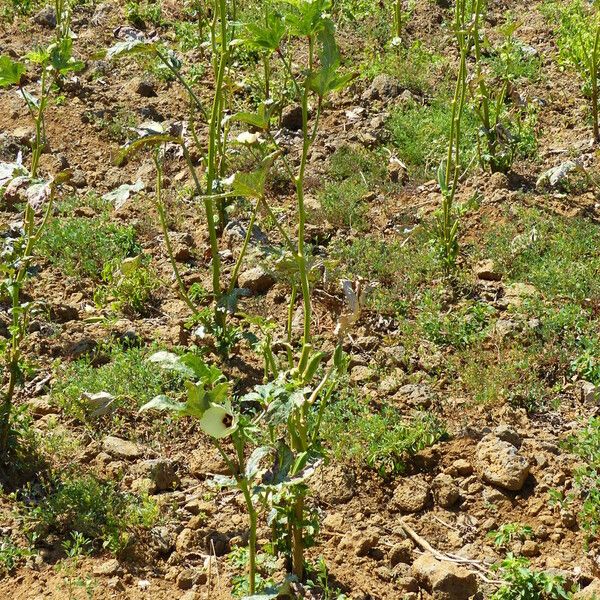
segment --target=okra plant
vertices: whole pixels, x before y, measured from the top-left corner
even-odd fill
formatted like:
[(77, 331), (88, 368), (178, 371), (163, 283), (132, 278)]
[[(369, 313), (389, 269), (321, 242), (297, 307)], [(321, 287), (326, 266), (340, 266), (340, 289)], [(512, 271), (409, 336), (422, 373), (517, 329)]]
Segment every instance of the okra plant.
[(600, 142), (599, 88), (600, 68), (600, 6), (599, 2), (587, 3), (579, 0), (575, 0), (560, 11), (560, 26), (557, 40), (561, 59), (573, 65), (579, 72), (584, 81), (583, 90), (586, 95), (590, 97), (591, 105), (593, 134), (595, 142)]
[(442, 204), (435, 223), (435, 235), (443, 270), (446, 275), (451, 275), (455, 268), (459, 249), (458, 232), (459, 220), (455, 213), (454, 202), (458, 188), (461, 166), (460, 158), (461, 124), (465, 106), (468, 85), (467, 80), (467, 59), (472, 42), (473, 30), (472, 8), (468, 0), (457, 0), (455, 8), (454, 21), (454, 28), (459, 54), (459, 64), (452, 105), (451, 120), (446, 159), (440, 163), (437, 174), (437, 179), (442, 195)]
[(32, 156), (29, 170), (32, 178), (37, 176), (40, 158), (47, 144), (45, 120), (45, 114), (52, 94), (57, 84), (66, 76), (83, 68), (83, 63), (74, 58), (72, 50), (73, 43), (71, 37), (64, 37), (45, 48), (33, 51), (26, 55), (26, 59), (32, 67), (39, 68), (41, 72), (40, 77), (39, 91), (37, 96), (27, 90), (22, 84), (23, 76), (27, 69), (25, 62), (13, 61), (9, 56), (0, 56), (0, 87), (16, 87), (19, 94), (25, 102), (35, 126), (35, 136), (32, 142)]
[[(515, 45), (514, 34), (518, 26), (517, 22), (509, 21), (501, 30), (502, 42), (497, 49), (492, 48), (483, 28), (483, 22), (485, 15), (485, 0), (477, 0), (475, 4), (472, 25), (472, 54), (474, 62), (474, 73), (470, 83), (473, 109), (480, 122), (480, 129), (478, 139), (478, 153), (481, 166), (495, 172), (509, 172), (521, 144), (521, 133), (527, 125), (527, 111), (521, 107), (510, 107), (510, 93), (514, 86), (514, 75)], [(487, 66), (483, 56), (485, 49), (497, 53), (497, 66), (493, 74)]]
[(8, 238), (2, 251), (2, 259), (0, 263), (0, 300), (8, 303), (10, 317), (9, 338), (1, 342), (0, 349), (4, 362), (3, 385), (0, 409), (0, 461), (6, 460), (10, 449), (11, 431), (11, 419), (14, 396), (18, 386), (23, 383), (22, 347), (27, 335), (30, 317), (35, 307), (35, 303), (23, 301), (22, 293), (30, 272), (36, 247), (52, 214), (53, 206), (58, 186), (69, 178), (69, 172), (64, 172), (47, 182), (31, 181), (26, 193), (27, 201), (24, 211), (22, 229), (18, 237)]

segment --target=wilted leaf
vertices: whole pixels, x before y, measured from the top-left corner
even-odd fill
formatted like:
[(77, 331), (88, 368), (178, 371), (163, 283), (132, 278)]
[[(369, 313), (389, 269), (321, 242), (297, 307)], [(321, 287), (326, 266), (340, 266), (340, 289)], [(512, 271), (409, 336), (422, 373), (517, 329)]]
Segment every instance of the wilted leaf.
[(88, 407), (87, 408), (92, 411), (90, 416), (95, 417), (101, 416), (110, 412), (114, 409), (112, 406), (115, 400), (114, 396), (107, 392), (100, 392), (93, 394), (87, 392), (83, 392), (82, 397), (87, 403)]
[(158, 395), (141, 407), (139, 411), (154, 410), (164, 410), (181, 415), (185, 414), (185, 404), (174, 400), (165, 395)]
[(107, 50), (106, 57), (108, 59), (120, 58), (136, 54), (150, 53), (154, 52), (156, 48), (155, 44), (144, 41), (140, 39), (129, 39), (124, 41), (118, 42)]
[(3, 188), (5, 186), (14, 178), (21, 175), (24, 175), (28, 172), (24, 168), (21, 163), (17, 162), (12, 163), (4, 162), (0, 162), (0, 188)]
[(148, 148), (155, 148), (167, 143), (173, 143), (179, 145), (183, 144), (181, 138), (174, 137), (166, 134), (157, 134), (155, 135), (150, 133), (145, 135), (123, 147), (120, 152), (115, 161), (117, 166), (121, 165), (127, 157), (131, 156), (141, 150)]
[(176, 354), (165, 351), (159, 351), (149, 356), (147, 360), (160, 366), (161, 368), (177, 372), (191, 379), (195, 378), (195, 371), (187, 365), (181, 362), (180, 357)]
[(116, 209), (121, 208), (127, 201), (132, 193), (136, 193), (144, 189), (144, 184), (140, 178), (134, 185), (124, 184), (114, 190), (103, 195), (102, 198), (107, 201), (113, 203)]

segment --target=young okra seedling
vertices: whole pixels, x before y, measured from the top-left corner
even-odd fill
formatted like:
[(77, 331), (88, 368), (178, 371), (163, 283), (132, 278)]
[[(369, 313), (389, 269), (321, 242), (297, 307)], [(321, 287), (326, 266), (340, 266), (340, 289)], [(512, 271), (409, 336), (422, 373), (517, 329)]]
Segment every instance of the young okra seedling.
[(485, 3), (481, 0), (475, 4), (473, 20), (472, 43), (472, 53), (474, 60), (474, 75), (470, 85), (473, 109), (480, 123), (480, 129), (478, 139), (478, 153), (481, 166), (495, 172), (509, 172), (522, 145), (522, 133), (532, 129), (527, 109), (523, 107), (510, 107), (510, 93), (514, 86), (515, 41), (514, 36), (518, 26), (516, 22), (510, 21), (501, 28), (502, 43), (495, 50), (496, 55), (495, 68), (493, 72), (486, 66), (483, 54), (491, 45), (483, 30), (483, 21), (485, 14)]
[(469, 3), (465, 0), (458, 0), (455, 7), (454, 24), (455, 35), (459, 52), (459, 63), (452, 106), (452, 113), (446, 159), (439, 164), (437, 179), (442, 195), (442, 204), (435, 223), (435, 235), (441, 264), (444, 272), (447, 276), (451, 275), (455, 268), (459, 249), (458, 232), (459, 220), (455, 213), (454, 202), (458, 187), (461, 167), (460, 158), (461, 124), (465, 106), (467, 90), (467, 58), (472, 41), (473, 29), (473, 21)]
[(33, 51), (26, 55), (26, 59), (31, 65), (41, 70), (39, 92), (37, 96), (28, 91), (22, 83), (23, 76), (27, 69), (25, 62), (14, 61), (8, 56), (0, 56), (0, 88), (15, 86), (25, 102), (35, 126), (35, 136), (32, 142), (32, 156), (29, 170), (32, 178), (37, 177), (40, 158), (47, 144), (45, 113), (56, 85), (68, 74), (81, 70), (84, 66), (82, 62), (75, 59), (72, 52), (73, 43), (71, 37), (64, 37), (45, 48)]

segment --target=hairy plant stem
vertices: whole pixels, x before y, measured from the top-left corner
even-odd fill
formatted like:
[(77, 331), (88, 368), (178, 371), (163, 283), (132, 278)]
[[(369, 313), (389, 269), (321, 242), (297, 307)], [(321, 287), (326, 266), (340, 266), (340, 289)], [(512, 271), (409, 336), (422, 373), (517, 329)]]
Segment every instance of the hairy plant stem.
[(224, 460), (244, 498), (250, 522), (249, 539), (248, 550), (249, 548), (249, 594), (252, 595), (256, 592), (256, 561), (257, 527), (258, 515), (252, 499), (252, 494), (248, 480), (245, 474), (245, 467), (244, 448), (243, 440), (239, 439), (234, 439), (234, 446), (236, 450), (237, 460), (237, 465), (232, 461), (224, 450), (222, 445), (218, 440), (212, 439), (218, 451)]
[(232, 273), (228, 289), (228, 293), (230, 293), (234, 290), (237, 280), (239, 272), (251, 238), (253, 229), (257, 215), (259, 207), (263, 198), (257, 200), (249, 222), (244, 241)]
[(185, 144), (181, 144), (183, 155), (193, 179), (198, 194), (203, 197), (203, 200), (209, 234), (212, 263), (212, 277), (213, 297), (215, 305), (214, 310), (214, 318), (217, 325), (223, 326), (225, 322), (225, 314), (220, 308), (220, 302), (222, 295), (220, 279), (220, 260), (217, 235), (214, 219), (213, 197), (208, 194), (203, 194), (203, 189), (194, 165), (188, 150)]
[(2, 404), (0, 410), (0, 459), (5, 460), (8, 449), (12, 408), (15, 389), (20, 373), (19, 363), (21, 355), (21, 344), (27, 331), (28, 309), (22, 307), (20, 299), (22, 286), (33, 257), (34, 249), (42, 234), (51, 215), (54, 202), (55, 186), (51, 186), (50, 194), (41, 223), (36, 230), (35, 225), (35, 212), (29, 203), (25, 207), (25, 235), (27, 240), (21, 261), (19, 261), (19, 267), (14, 278), (10, 283), (11, 309), (11, 338), (5, 361), (6, 369), (9, 377), (6, 390), (3, 394)]
[(396, 0), (394, 7), (394, 16), (395, 34), (397, 38), (400, 38), (402, 33), (402, 0)]
[(590, 64), (592, 105), (593, 133), (595, 142), (600, 142), (599, 104), (599, 90), (598, 85), (600, 54), (600, 25), (597, 25), (593, 50), (590, 59)]
[(46, 94), (50, 91), (51, 85), (46, 87), (47, 69), (43, 67), (41, 77), (41, 89), (39, 102), (36, 108), (34, 103), (33, 105), (22, 89), (21, 93), (25, 100), (31, 113), (35, 123), (35, 137), (34, 146), (32, 150), (31, 177), (36, 178), (42, 152), (46, 143), (44, 113), (47, 99)]
[(468, 50), (467, 32), (465, 28), (465, 0), (457, 2), (455, 21), (457, 39), (460, 53), (459, 67), (452, 104), (451, 124), (445, 168), (444, 185), (442, 192), (442, 212), (439, 230), (444, 272), (448, 276), (452, 273), (455, 267), (458, 248), (458, 221), (453, 214), (453, 205), (458, 185), (460, 169), (460, 154), (461, 122), (466, 95), (467, 79), (467, 67), (466, 62)]
[(202, 102), (185, 78), (181, 75), (180, 71), (174, 67), (168, 57), (164, 56), (160, 50), (156, 48), (155, 52), (157, 56), (166, 67), (171, 71), (174, 76), (185, 89), (191, 101), (200, 112), (205, 121), (207, 119), (207, 113)]
[(165, 240), (165, 244), (172, 269), (178, 288), (180, 296), (193, 313), (197, 313), (197, 308), (191, 300), (188, 294), (180, 274), (174, 255), (169, 233), (166, 212), (162, 196), (162, 167), (157, 149), (153, 157), (156, 170), (156, 197), (155, 199), (161, 227)]

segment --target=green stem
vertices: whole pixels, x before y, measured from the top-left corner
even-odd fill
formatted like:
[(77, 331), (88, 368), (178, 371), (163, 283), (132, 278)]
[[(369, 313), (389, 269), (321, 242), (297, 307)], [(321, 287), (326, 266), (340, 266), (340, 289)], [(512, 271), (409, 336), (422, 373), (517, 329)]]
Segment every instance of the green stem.
[(207, 118), (207, 114), (202, 102), (195, 92), (193, 90), (190, 85), (181, 74), (178, 69), (176, 69), (168, 59), (168, 58), (163, 55), (161, 51), (157, 49), (155, 52), (157, 56), (161, 61), (173, 74), (187, 92), (192, 102), (201, 113), (206, 122)]
[(257, 200), (256, 204), (252, 213), (241, 250), (232, 273), (228, 290), (228, 293), (231, 293), (235, 287), (240, 268), (252, 235), (252, 232), (257, 215), (258, 209), (260, 204), (260, 200)]
[(600, 134), (599, 111), (598, 102), (599, 102), (598, 79), (598, 63), (600, 56), (600, 25), (598, 25), (596, 31), (594, 46), (592, 53), (591, 60), (592, 97), (592, 105), (593, 127), (594, 139), (596, 142), (600, 142)]
[(302, 97), (302, 118), (303, 146), (299, 171), (295, 181), (297, 199), (298, 221), (298, 229), (297, 262), (299, 271), (302, 294), (303, 298), (304, 320), (303, 345), (310, 343), (311, 335), (311, 321), (312, 317), (311, 310), (310, 288), (309, 284), (307, 263), (305, 252), (305, 235), (306, 213), (304, 199), (304, 181), (310, 143), (310, 138), (308, 132), (308, 88), (306, 85)]
[(35, 147), (32, 153), (32, 158), (31, 173), (32, 179), (36, 177), (40, 159), (45, 143), (45, 133), (44, 114), (46, 99), (46, 68), (42, 68), (41, 85), (41, 91), (37, 114), (35, 117)]
[(26, 204), (24, 217), (25, 227), (25, 234), (27, 241), (17, 273), (10, 285), (11, 291), (12, 321), (10, 346), (7, 352), (6, 368), (9, 374), (9, 379), (6, 391), (4, 391), (0, 417), (0, 457), (5, 459), (8, 446), (10, 427), (10, 420), (15, 389), (19, 375), (19, 362), (21, 354), (20, 346), (27, 330), (27, 309), (21, 309), (20, 298), (21, 289), (32, 259), (35, 245), (40, 238), (52, 212), (54, 202), (55, 188), (52, 186), (43, 217), (39, 227), (35, 229), (35, 213), (30, 204)]
[(212, 196), (208, 195), (203, 195), (203, 191), (195, 168), (187, 147), (183, 144), (181, 145), (184, 157), (195, 184), (198, 194), (202, 196), (205, 210), (209, 234), (212, 262), (212, 275), (213, 295), (215, 303), (215, 322), (220, 325), (224, 325), (224, 313), (219, 309), (218, 305), (222, 295), (220, 284), (220, 260), (216, 230), (214, 219), (214, 214)]
[(153, 157), (155, 165), (157, 177), (156, 182), (156, 204), (162, 231), (165, 239), (165, 244), (167, 252), (172, 268), (173, 273), (176, 280), (181, 298), (192, 311), (194, 313), (198, 312), (188, 294), (180, 274), (174, 255), (169, 233), (165, 207), (162, 198), (162, 168), (157, 152)]

